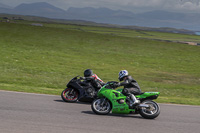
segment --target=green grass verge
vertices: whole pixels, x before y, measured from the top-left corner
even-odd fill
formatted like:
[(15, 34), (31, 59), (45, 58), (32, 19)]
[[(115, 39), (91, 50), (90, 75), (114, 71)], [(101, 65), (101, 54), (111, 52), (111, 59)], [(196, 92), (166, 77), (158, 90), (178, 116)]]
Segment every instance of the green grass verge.
[[(123, 29), (113, 29), (97, 27), (54, 24), (46, 24), (42, 27), (33, 26), (25, 24), (9, 23), (0, 23), (0, 81), (0, 90), (7, 90), (20, 91), (27, 92), (40, 93), (60, 95), (61, 91), (65, 88), (66, 83), (73, 77), (77, 75), (83, 75), (83, 71), (88, 68), (93, 69), (96, 74), (106, 82), (113, 80), (117, 81), (118, 72), (123, 69), (127, 69), (133, 77), (137, 80), (143, 91), (157, 91), (162, 92), (157, 102), (200, 105), (200, 71), (198, 67), (200, 66), (200, 47), (183, 44), (153, 40), (159, 38), (168, 40), (173, 39), (177, 40), (189, 38), (198, 40), (197, 36), (173, 34), (167, 33), (147, 32), (153, 36), (144, 37), (148, 39), (138, 37), (138, 31), (131, 30), (127, 31)], [(112, 30), (112, 33), (107, 33)]]

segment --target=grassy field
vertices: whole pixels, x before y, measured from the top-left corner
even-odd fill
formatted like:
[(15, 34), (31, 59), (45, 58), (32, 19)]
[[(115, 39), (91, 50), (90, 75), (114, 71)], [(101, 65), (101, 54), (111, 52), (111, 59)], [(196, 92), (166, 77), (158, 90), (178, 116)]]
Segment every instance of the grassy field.
[(99, 33), (109, 35), (120, 36), (132, 38), (137, 38), (154, 40), (163, 41), (180, 42), (193, 42), (200, 43), (200, 37), (197, 35), (178, 34), (174, 33), (169, 33), (152, 31), (134, 30), (119, 28), (98, 27), (94, 26), (87, 26), (75, 25), (53, 24), (49, 24), (45, 23), (43, 24), (47, 27), (52, 27), (66, 29), (81, 31), (96, 33)]
[(0, 23), (0, 82), (0, 89), (5, 90), (22, 91), (27, 92), (40, 93), (60, 95), (61, 91), (65, 88), (66, 83), (72, 78), (77, 75), (83, 76), (83, 71), (88, 68), (93, 69), (96, 74), (106, 82), (112, 80), (116, 81), (118, 77), (118, 72), (123, 69), (128, 70), (133, 77), (137, 80), (143, 91), (157, 91), (162, 92), (157, 102), (170, 103), (188, 104), (195, 105), (200, 105), (200, 72), (199, 68), (200, 64), (200, 47), (172, 42), (160, 41), (159, 40), (192, 41), (200, 42), (200, 36), (142, 31), (138, 31), (123, 29), (119, 29), (99, 27), (94, 27), (73, 25), (53, 24), (44, 23), (42, 27), (36, 26), (32, 26), (29, 24), (7, 23)]

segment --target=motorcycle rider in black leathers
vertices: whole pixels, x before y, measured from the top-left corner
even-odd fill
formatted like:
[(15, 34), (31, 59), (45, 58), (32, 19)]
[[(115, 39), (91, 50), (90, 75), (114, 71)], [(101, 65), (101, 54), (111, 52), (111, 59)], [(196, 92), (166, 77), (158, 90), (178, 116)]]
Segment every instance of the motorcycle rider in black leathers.
[(139, 103), (139, 102), (134, 95), (138, 95), (141, 94), (141, 90), (136, 80), (134, 80), (129, 74), (128, 76), (128, 72), (127, 70), (123, 70), (119, 72), (119, 80), (124, 82), (119, 83), (118, 86), (124, 86), (124, 88), (122, 92), (124, 95), (130, 97), (131, 102), (130, 105), (131, 106), (132, 106)]
[(90, 93), (91, 93), (93, 87), (95, 89), (95, 93), (96, 92), (104, 85), (106, 84), (95, 74), (93, 72), (91, 69), (87, 69), (84, 71), (84, 75), (83, 79), (86, 80), (85, 84), (86, 84), (85, 88), (89, 94)]

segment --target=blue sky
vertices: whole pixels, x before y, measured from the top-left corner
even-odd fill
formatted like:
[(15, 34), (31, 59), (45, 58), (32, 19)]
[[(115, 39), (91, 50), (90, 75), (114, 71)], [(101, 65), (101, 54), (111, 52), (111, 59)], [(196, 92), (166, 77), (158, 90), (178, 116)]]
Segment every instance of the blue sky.
[(14, 7), (22, 3), (28, 3), (43, 2), (47, 2), (55, 6), (63, 9), (66, 10), (70, 7), (93, 7), (95, 8), (104, 7), (116, 10), (120, 9), (123, 10), (134, 12), (142, 12), (154, 10), (164, 10), (168, 11), (185, 12), (200, 13), (200, 0), (1, 0), (0, 3), (8, 5), (12, 7)]

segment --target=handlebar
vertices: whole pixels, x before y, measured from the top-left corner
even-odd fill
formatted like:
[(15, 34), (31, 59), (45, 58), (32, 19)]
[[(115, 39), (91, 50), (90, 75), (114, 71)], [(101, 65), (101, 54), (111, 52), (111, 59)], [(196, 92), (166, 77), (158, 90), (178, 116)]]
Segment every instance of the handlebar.
[(119, 87), (119, 82), (114, 81), (110, 81), (106, 83), (106, 88), (110, 88), (113, 89)]

